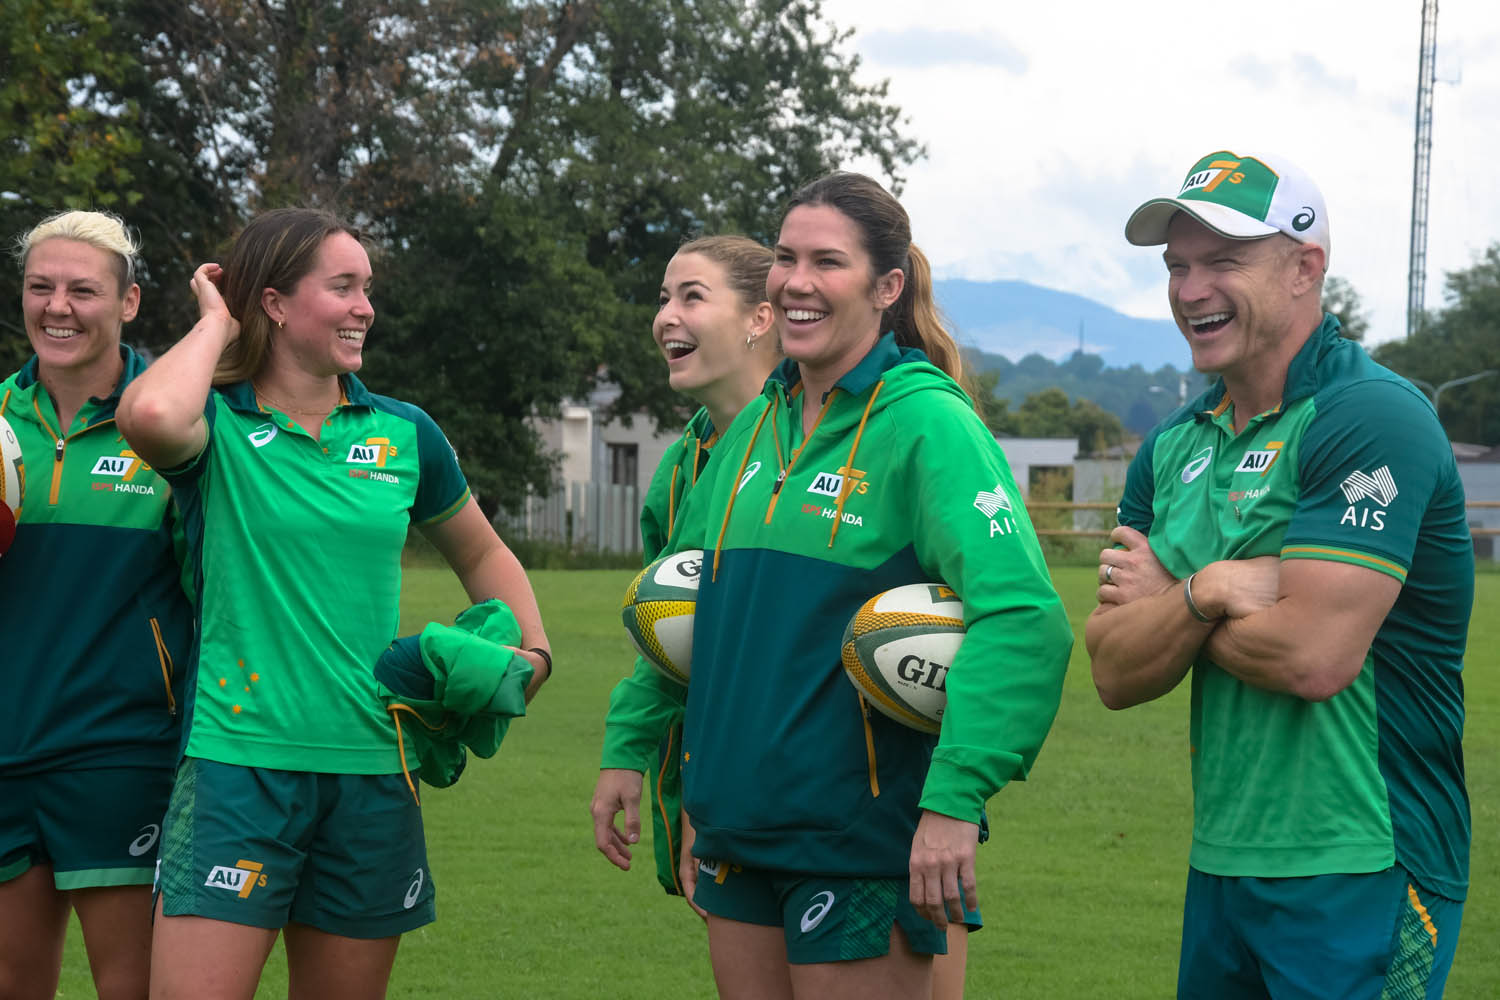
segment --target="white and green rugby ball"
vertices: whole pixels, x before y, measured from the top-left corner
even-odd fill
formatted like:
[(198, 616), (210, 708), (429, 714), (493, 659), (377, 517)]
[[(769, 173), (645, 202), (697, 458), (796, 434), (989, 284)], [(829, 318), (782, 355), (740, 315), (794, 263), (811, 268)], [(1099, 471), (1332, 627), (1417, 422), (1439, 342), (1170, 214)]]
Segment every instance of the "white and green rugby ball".
[(672, 680), (685, 685), (690, 680), (694, 617), (704, 554), (701, 549), (690, 549), (667, 555), (651, 563), (635, 578), (625, 593), (622, 608), (622, 620), (630, 639), (641, 656)]
[(848, 678), (871, 706), (899, 723), (923, 732), (938, 734), (946, 704), (946, 677), (965, 635), (963, 603), (954, 591), (942, 583), (919, 583), (894, 588), (869, 599), (856, 613), (845, 630), (841, 659)]
[(24, 482), (24, 465), (19, 441), (11, 426), (4, 418), (0, 416), (0, 556), (8, 549), (14, 537), (17, 519), (23, 498)]

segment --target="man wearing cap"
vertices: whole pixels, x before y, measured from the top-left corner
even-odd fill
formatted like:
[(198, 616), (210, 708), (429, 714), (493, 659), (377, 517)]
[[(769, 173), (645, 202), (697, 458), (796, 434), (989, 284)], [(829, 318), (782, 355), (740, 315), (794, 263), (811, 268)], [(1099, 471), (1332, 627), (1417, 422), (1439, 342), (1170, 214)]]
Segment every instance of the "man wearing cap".
[(1374, 363), (1320, 306), (1330, 244), (1327, 207), (1312, 180), (1284, 160), (1219, 151), (1196, 162), (1176, 196), (1144, 202), (1126, 223), (1127, 240), (1142, 247), (1165, 244), (1169, 305), (1199, 370), (1218, 376), (1211, 388), (1152, 429), (1129, 469), (1112, 546), (1101, 553), (1099, 605), (1085, 626), (1094, 679), (1104, 704), (1116, 710), (1158, 698), (1191, 673), (1190, 748), (1195, 807), (1177, 995), (1192, 998), (1440, 997), (1452, 961), (1466, 893), (1470, 822), (1462, 759), (1462, 661), (1473, 594), (1473, 563), (1462, 489), (1450, 446), (1428, 400), (1402, 378)]

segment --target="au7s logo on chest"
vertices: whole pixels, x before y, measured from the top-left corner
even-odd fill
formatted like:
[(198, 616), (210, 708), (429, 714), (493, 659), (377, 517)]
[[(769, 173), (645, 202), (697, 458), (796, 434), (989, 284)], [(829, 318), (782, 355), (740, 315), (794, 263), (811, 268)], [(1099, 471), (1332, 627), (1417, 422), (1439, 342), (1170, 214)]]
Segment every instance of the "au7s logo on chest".
[(387, 459), (396, 457), (398, 450), (387, 437), (369, 437), (363, 444), (352, 443), (345, 463), (362, 466), (375, 466), (375, 469), (363, 468), (350, 468), (349, 473), (350, 478), (360, 478), (393, 483), (400, 483), (399, 477), (392, 473), (380, 471), (386, 467)]

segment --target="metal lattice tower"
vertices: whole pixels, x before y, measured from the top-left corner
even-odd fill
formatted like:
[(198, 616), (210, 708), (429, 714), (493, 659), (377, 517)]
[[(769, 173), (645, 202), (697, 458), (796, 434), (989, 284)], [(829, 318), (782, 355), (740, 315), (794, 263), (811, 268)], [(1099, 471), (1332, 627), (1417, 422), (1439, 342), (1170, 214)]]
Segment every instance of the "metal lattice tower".
[(1414, 162), (1410, 240), (1407, 316), (1407, 337), (1414, 333), (1423, 319), (1424, 305), (1432, 128), (1432, 115), (1435, 63), (1437, 0), (1424, 0), (1423, 5), (1416, 113)]

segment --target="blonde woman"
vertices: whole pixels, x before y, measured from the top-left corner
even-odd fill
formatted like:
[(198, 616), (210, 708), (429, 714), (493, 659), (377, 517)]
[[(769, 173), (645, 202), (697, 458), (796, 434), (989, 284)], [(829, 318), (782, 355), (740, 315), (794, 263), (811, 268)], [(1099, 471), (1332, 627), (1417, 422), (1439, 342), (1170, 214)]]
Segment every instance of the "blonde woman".
[(0, 413), (17, 435), (26, 461), (26, 488), (13, 544), (0, 561), (0, 634), (5, 637), (6, 702), (0, 716), (0, 996), (51, 997), (57, 986), (69, 909), (77, 912), (98, 996), (105, 999), (145, 996), (149, 969), (151, 884), (180, 735), (182, 680), (193, 624), (174, 543), (180, 540), (167, 483), (123, 442), (114, 420), (122, 392), (146, 368), (143, 359), (121, 342), (122, 327), (137, 316), (141, 292), (133, 277), (137, 248), (119, 217), (75, 210), (47, 218), (18, 240), (24, 328), (35, 355), (0, 385)]

